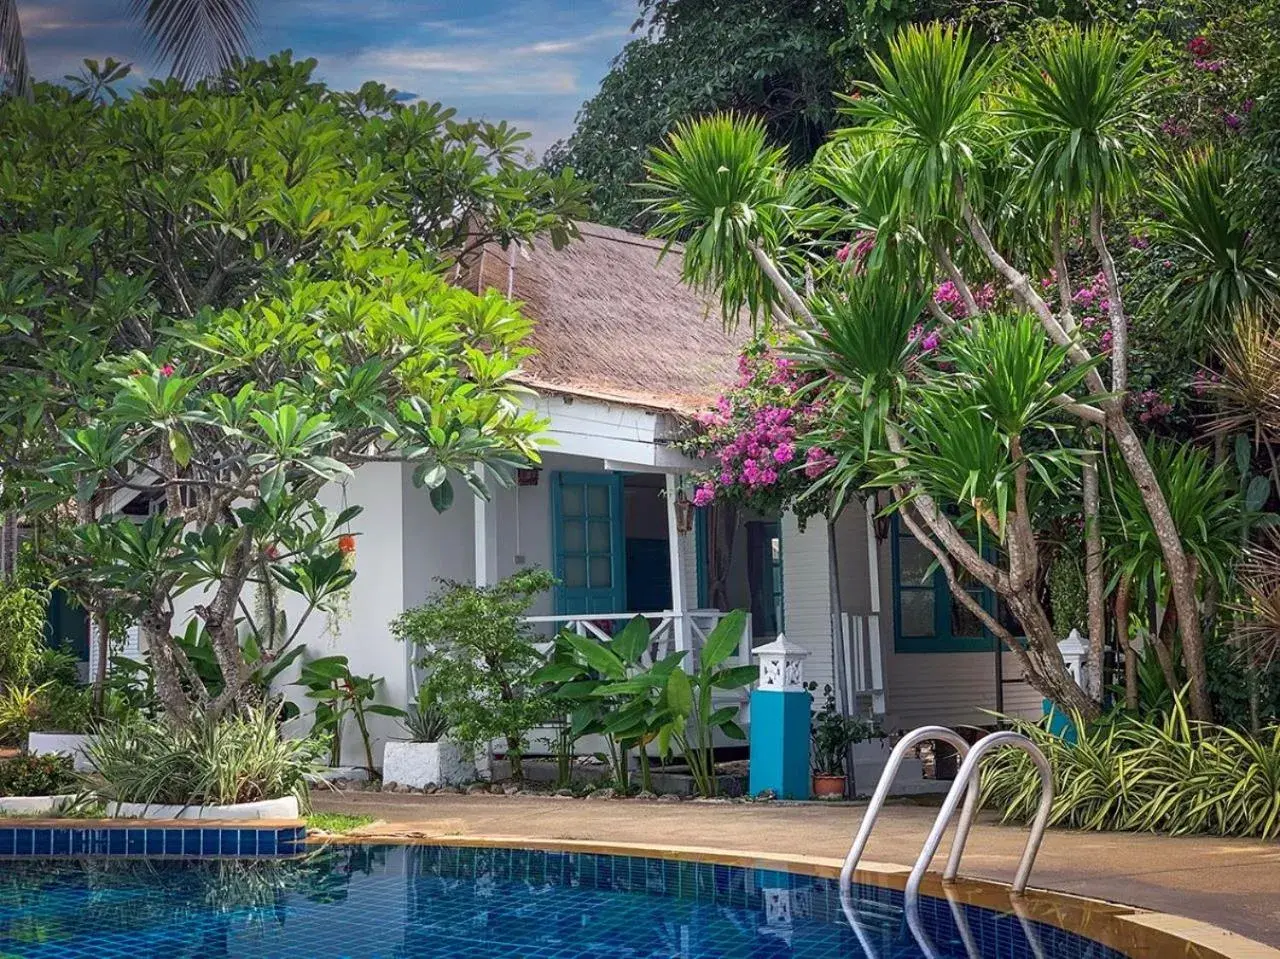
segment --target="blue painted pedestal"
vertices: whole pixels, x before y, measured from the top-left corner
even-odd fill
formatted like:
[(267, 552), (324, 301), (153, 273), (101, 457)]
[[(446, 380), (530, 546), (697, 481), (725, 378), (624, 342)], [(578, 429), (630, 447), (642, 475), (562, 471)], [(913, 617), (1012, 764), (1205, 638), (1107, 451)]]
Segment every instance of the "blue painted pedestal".
[(750, 762), (749, 789), (752, 796), (771, 789), (781, 799), (803, 800), (810, 798), (810, 725), (811, 697), (807, 691), (756, 690), (751, 693), (750, 710)]

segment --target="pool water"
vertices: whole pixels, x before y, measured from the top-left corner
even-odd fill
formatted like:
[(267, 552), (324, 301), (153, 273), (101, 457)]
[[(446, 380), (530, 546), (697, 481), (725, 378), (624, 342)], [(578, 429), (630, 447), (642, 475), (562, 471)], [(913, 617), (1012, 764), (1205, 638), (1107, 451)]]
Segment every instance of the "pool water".
[(690, 862), (571, 853), (419, 846), (330, 846), (291, 860), (148, 858), (10, 859), (0, 862), (0, 959), (163, 959), (382, 957), (592, 959), (908, 959), (976, 956), (990, 959), (1120, 959), (1120, 952), (1049, 925), (977, 907), (923, 899), (917, 935), (907, 927), (900, 892), (859, 886), (855, 913), (861, 937), (844, 917), (834, 881), (783, 872)]

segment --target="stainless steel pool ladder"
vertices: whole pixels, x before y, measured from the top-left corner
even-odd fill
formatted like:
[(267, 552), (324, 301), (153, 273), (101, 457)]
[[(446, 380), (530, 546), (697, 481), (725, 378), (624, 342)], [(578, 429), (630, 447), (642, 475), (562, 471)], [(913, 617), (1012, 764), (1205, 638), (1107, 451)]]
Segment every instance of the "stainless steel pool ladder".
[(1043, 753), (1027, 737), (1012, 731), (1000, 731), (988, 734), (971, 747), (958, 733), (941, 725), (916, 728), (900, 740), (891, 753), (842, 867), (840, 881), (842, 896), (849, 890), (856, 867), (864, 852), (872, 830), (903, 760), (909, 750), (924, 741), (939, 740), (952, 745), (963, 758), (960, 769), (910, 874), (905, 891), (908, 903), (916, 898), (923, 878), (962, 799), (964, 806), (943, 874), (943, 882), (953, 881), (958, 873), (960, 862), (977, 809), (979, 797), (979, 767), (984, 756), (996, 748), (1013, 747), (1026, 752), (1036, 767), (1041, 781), (1040, 803), (1011, 889), (1016, 895), (1024, 892), (1049, 819), (1053, 798), (1052, 770)]

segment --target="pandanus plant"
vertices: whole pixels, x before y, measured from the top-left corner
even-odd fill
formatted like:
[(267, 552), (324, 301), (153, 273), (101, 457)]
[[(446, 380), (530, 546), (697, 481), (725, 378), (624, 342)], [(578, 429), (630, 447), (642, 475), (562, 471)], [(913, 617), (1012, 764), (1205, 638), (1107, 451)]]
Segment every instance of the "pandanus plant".
[[(681, 125), (649, 162), (648, 209), (657, 235), (683, 243), (683, 277), (696, 287), (719, 290), (725, 322), (776, 323), (794, 331), (815, 366), (826, 370), (842, 401), (834, 405), (846, 451), (829, 481), (858, 487), (868, 463), (887, 458), (897, 510), (952, 580), (958, 569), (999, 595), (1017, 615), (1040, 662), (1028, 664), (1031, 682), (1064, 707), (1095, 717), (1100, 705), (1063, 678), (1056, 651), (1048, 649), (1047, 614), (1028, 584), (1037, 576), (1035, 540), (1027, 510), (1036, 490), (1064, 482), (1063, 471), (1047, 469), (1031, 451), (1054, 447), (1057, 467), (1072, 461), (1071, 443), (1056, 432), (1070, 423), (1094, 436), (1104, 431), (1138, 489), (1177, 607), (1192, 715), (1207, 720), (1211, 712), (1193, 568), (1165, 496), (1126, 409), (1130, 318), (1107, 235), (1111, 210), (1150, 188), (1135, 159), (1154, 145), (1149, 106), (1160, 81), (1147, 44), (1131, 47), (1110, 27), (1050, 31), (1013, 58), (979, 46), (965, 29), (936, 24), (906, 28), (891, 40), (885, 58), (871, 57), (875, 78), (846, 101), (850, 122), (808, 170), (791, 172), (756, 120), (724, 114)], [(1003, 423), (985, 406), (959, 404), (944, 388), (891, 392), (911, 372), (896, 362), (865, 371), (846, 348), (893, 319), (879, 312), (900, 290), (927, 292), (942, 280), (951, 284), (964, 310), (958, 317), (922, 300), (926, 318), (957, 343), (995, 347), (993, 328), (1013, 326), (1034, 354), (992, 354), (991, 361), (1013, 363), (968, 372), (974, 382), (1036, 403), (1026, 419)], [(1109, 329), (1101, 342), (1087, 338), (1073, 313), (1067, 251), (1072, 240), (1085, 244), (1103, 268)], [(1079, 464), (1087, 493), (1091, 619), (1100, 620), (1102, 579), (1096, 480), (1091, 461)], [(848, 241), (849, 225), (875, 229), (876, 246), (886, 250), (850, 264), (828, 255)], [(991, 563), (970, 541), (965, 524), (986, 526), (1008, 563)], [(1055, 263), (1058, 303), (1026, 270), (1029, 263)], [(1018, 656), (1021, 646), (985, 611), (971, 610)], [(923, 418), (942, 413), (946, 403), (948, 436), (928, 436)], [(991, 277), (1003, 287), (993, 306), (976, 294), (978, 281)], [(831, 314), (840, 313), (859, 332), (832, 329)], [(964, 483), (938, 483), (967, 464)], [(896, 334), (885, 346), (904, 351), (911, 345)]]

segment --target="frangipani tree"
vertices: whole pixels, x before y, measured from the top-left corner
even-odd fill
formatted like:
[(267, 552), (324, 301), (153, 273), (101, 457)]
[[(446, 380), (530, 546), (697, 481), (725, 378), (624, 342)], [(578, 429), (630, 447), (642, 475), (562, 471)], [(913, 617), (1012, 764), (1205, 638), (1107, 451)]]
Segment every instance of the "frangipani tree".
[[(1060, 704), (1094, 716), (1099, 706), (1065, 676), (1036, 586), (1038, 555), (1032, 518), (1038, 496), (1057, 490), (1088, 459), (1077, 429), (1105, 431), (1145, 508), (1176, 606), (1194, 716), (1211, 719), (1194, 570), (1150, 461), (1125, 407), (1130, 324), (1123, 289), (1108, 243), (1108, 221), (1122, 201), (1145, 190), (1137, 159), (1154, 148), (1145, 107), (1156, 83), (1145, 45), (1126, 46), (1118, 32), (1103, 28), (1049, 32), (1015, 58), (975, 47), (964, 30), (935, 25), (904, 30), (890, 43), (887, 58), (871, 61), (877, 78), (848, 100), (850, 123), (806, 171), (789, 172), (757, 122), (723, 115), (683, 126), (651, 160), (649, 188), (658, 234), (684, 241), (687, 280), (720, 291), (726, 318), (747, 309), (754, 318), (792, 328), (811, 363), (827, 372), (838, 400), (832, 437), (845, 439), (831, 480), (890, 487), (902, 520), (933, 554), (954, 586), (960, 573), (994, 591), (1017, 617), (1028, 642), (1025, 652), (999, 620), (973, 603), (969, 610), (1025, 662), (1031, 682)], [(1109, 327), (1101, 335), (1082, 329), (1074, 314), (1068, 252), (1073, 239), (1100, 264)], [(926, 312), (943, 333), (944, 377), (912, 359), (910, 329)], [(853, 261), (829, 256), (856, 231), (873, 231), (872, 252)], [(947, 312), (928, 294), (946, 281), (961, 309)], [(989, 278), (1001, 287), (998, 297), (977, 294)]]
[[(20, 486), (27, 514), (74, 501), (78, 521), (58, 545), (67, 576), (139, 618), (166, 714), (181, 723), (196, 709), (215, 715), (244, 702), (253, 675), (288, 654), (301, 622), (281, 636), (274, 609), (258, 623), (246, 587), (298, 594), (308, 615), (340, 595), (354, 575), (342, 558), (356, 546), (348, 526), (357, 509), (332, 514), (315, 503), (317, 491), (367, 463), (408, 462), (438, 509), (448, 508), (457, 476), (482, 491), (478, 467), (502, 470), (537, 457), (532, 438), (540, 427), (512, 382), (529, 328), (515, 305), (493, 291), (479, 296), (448, 282), (459, 255), (483, 238), (512, 242), (545, 231), (566, 239), (578, 208), (576, 183), (531, 172), (518, 163), (523, 136), (505, 127), (457, 122), (439, 105), (399, 106), (392, 91), (369, 85), (356, 94), (333, 93), (311, 79), (312, 65), (280, 57), (244, 65), (188, 92), (172, 81), (105, 105), (43, 87), (34, 101), (0, 101), (0, 350), (0, 422), (7, 493)], [(201, 681), (173, 635), (176, 598), (192, 590), (222, 676), (216, 692)], [(121, 514), (131, 499), (155, 504), (141, 523)], [(245, 625), (256, 635), (248, 654), (241, 641)]]

